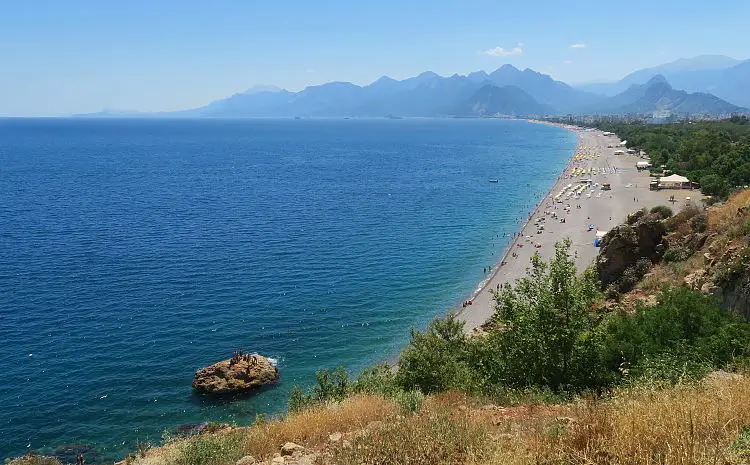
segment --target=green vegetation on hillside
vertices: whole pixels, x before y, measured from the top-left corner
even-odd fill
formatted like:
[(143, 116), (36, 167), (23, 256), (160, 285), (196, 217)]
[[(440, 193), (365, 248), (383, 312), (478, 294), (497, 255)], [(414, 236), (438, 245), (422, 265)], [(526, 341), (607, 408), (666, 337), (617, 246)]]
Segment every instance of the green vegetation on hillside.
[(734, 117), (728, 120), (715, 122), (681, 123), (658, 125), (650, 125), (638, 123), (614, 123), (604, 122), (597, 125), (601, 130), (615, 132), (622, 139), (627, 141), (628, 147), (646, 150), (656, 168), (664, 164), (670, 170), (699, 183), (704, 194), (726, 198), (735, 187), (750, 184), (750, 121), (745, 117)]
[(558, 243), (555, 257), (548, 264), (535, 256), (527, 275), (512, 286), (506, 286), (496, 295), (497, 305), (491, 328), (485, 336), (467, 337), (461, 323), (450, 317), (436, 320), (423, 332), (413, 331), (411, 341), (402, 353), (395, 373), (385, 367), (366, 371), (360, 378), (351, 381), (344, 370), (319, 372), (317, 385), (308, 393), (296, 389), (290, 403), (291, 410), (298, 410), (311, 405), (336, 401), (357, 393), (380, 394), (393, 399), (406, 411), (418, 410), (422, 395), (456, 390), (504, 401), (542, 396), (554, 400), (589, 391), (600, 392), (624, 383), (659, 382), (673, 383), (686, 379), (696, 379), (715, 369), (744, 362), (750, 354), (750, 325), (735, 315), (722, 311), (715, 299), (684, 287), (662, 290), (656, 305), (639, 307), (635, 312), (608, 313), (598, 308), (602, 298), (595, 272), (589, 269), (579, 276), (570, 255), (570, 243)]

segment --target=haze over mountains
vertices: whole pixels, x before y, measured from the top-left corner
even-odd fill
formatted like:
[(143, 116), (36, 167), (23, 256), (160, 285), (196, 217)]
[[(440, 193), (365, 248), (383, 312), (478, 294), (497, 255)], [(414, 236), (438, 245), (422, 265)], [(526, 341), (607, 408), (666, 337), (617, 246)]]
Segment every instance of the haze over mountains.
[(681, 59), (659, 66), (635, 71), (617, 82), (580, 85), (577, 89), (606, 96), (613, 96), (626, 90), (633, 85), (643, 84), (656, 75), (662, 75), (674, 88), (690, 92), (697, 92), (710, 93), (720, 98), (739, 106), (750, 108), (750, 60), (741, 61), (721, 55), (704, 55), (689, 59)]
[[(176, 112), (152, 114), (153, 116), (193, 117), (380, 117), (389, 115), (406, 116), (487, 116), (506, 115), (513, 116), (567, 114), (648, 114), (654, 112), (721, 114), (743, 111), (750, 106), (750, 60), (742, 62), (724, 56), (704, 56), (691, 59), (683, 59), (661, 66), (637, 71), (614, 83), (601, 83), (574, 87), (530, 69), (520, 70), (507, 63), (491, 73), (479, 71), (468, 74), (443, 77), (429, 71), (401, 81), (384, 76), (369, 85), (361, 86), (346, 82), (334, 82), (308, 87), (299, 92), (292, 92), (272, 86), (259, 86), (199, 108)], [(123, 112), (103, 113), (88, 116), (123, 116)]]

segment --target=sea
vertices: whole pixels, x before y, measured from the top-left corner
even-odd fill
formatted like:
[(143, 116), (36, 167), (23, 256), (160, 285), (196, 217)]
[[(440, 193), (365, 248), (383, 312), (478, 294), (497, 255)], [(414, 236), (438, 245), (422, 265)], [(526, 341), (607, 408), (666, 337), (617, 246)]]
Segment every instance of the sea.
[[(515, 120), (477, 119), (0, 119), (0, 459), (32, 451), (69, 457), (85, 450), (88, 463), (117, 460), (143, 442), (156, 443), (179, 426), (211, 421), (245, 424), (284, 412), (291, 387), (312, 385), (317, 370), (342, 366), (354, 375), (369, 366), (395, 359), (409, 339), (410, 328), (423, 329), (435, 316), (444, 315), (476, 291), (501, 256), (513, 232), (547, 192), (575, 150), (576, 137), (565, 129)], [(197, 369), (231, 356), (237, 349), (277, 358), (281, 375), (279, 383), (252, 396), (215, 400), (193, 394), (190, 383)]]

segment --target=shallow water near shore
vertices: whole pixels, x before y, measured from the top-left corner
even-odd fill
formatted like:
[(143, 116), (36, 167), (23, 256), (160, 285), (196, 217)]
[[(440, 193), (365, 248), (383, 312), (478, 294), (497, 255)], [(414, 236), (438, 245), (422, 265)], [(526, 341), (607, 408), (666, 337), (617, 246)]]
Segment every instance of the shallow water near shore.
[[(49, 452), (64, 444), (91, 444), (103, 460), (120, 457), (140, 441), (158, 441), (164, 430), (202, 421), (251, 422), (257, 414), (282, 413), (291, 387), (313, 383), (315, 370), (343, 365), (353, 372), (395, 356), (407, 341), (410, 327), (421, 328), (465, 299), (485, 276), (484, 268), (496, 264), (510, 235), (557, 178), (575, 149), (575, 135), (563, 129), (520, 121), (439, 119), (363, 120), (153, 120), (20, 119), (0, 121), (0, 368), (0, 459), (33, 449)], [(275, 388), (230, 402), (214, 402), (193, 395), (189, 386), (196, 369), (227, 357), (238, 348), (278, 358), (282, 378)]]

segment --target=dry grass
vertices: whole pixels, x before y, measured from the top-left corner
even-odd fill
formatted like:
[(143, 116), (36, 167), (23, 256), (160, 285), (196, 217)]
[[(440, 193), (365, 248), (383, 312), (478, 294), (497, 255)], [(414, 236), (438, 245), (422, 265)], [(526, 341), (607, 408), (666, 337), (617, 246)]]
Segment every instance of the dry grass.
[(750, 206), (750, 189), (745, 189), (732, 196), (723, 204), (709, 210), (709, 228), (714, 231), (727, 231), (734, 227), (737, 223), (737, 213), (740, 208)]
[(320, 448), (326, 443), (330, 434), (336, 432), (345, 434), (363, 429), (368, 424), (375, 421), (385, 421), (395, 417), (400, 408), (393, 402), (378, 396), (354, 396), (339, 404), (328, 406), (321, 406), (288, 416), (283, 419), (257, 423), (253, 426), (232, 428), (193, 438), (178, 440), (151, 450), (143, 457), (134, 458), (133, 465), (231, 465), (241, 456), (250, 455), (258, 459), (271, 457), (287, 442), (294, 442), (313, 449)]
[(346, 433), (360, 430), (373, 421), (384, 421), (394, 418), (399, 410), (395, 403), (378, 396), (355, 396), (337, 405), (327, 407), (318, 407), (295, 414), (282, 421), (275, 421), (249, 428), (244, 445), (244, 450), (247, 455), (252, 455), (257, 458), (269, 456), (278, 451), (285, 442), (293, 442), (310, 447), (320, 446), (327, 441), (330, 434), (336, 432)]
[(436, 411), (425, 410), (418, 414), (404, 416), (370, 429), (352, 439), (351, 445), (347, 447), (341, 446), (334, 448), (332, 452), (331, 463), (338, 465), (360, 464), (365, 465), (389, 465), (393, 464), (412, 465), (428, 464), (433, 465), (447, 465), (473, 463), (482, 463), (493, 447), (485, 425), (473, 421), (468, 411), (444, 408)]
[(685, 464), (705, 463), (720, 464), (748, 463), (742, 451), (731, 447), (743, 430), (750, 425), (750, 378), (728, 378), (705, 381), (702, 385), (682, 386), (664, 390), (634, 389), (618, 391), (613, 399), (605, 402), (580, 402), (568, 407), (568, 416), (551, 420), (542, 418), (504, 427), (509, 431), (518, 430), (517, 434), (502, 436), (497, 452), (491, 463), (505, 464), (556, 463), (587, 464), (644, 464), (648, 463)]
[(680, 262), (660, 263), (653, 266), (636, 288), (647, 292), (656, 293), (660, 292), (664, 286), (677, 287), (683, 284), (683, 280), (688, 274), (703, 267), (703, 258), (702, 254), (694, 254), (686, 260)]
[[(485, 405), (478, 399), (454, 392), (427, 397), (420, 413), (403, 416), (394, 403), (377, 396), (356, 396), (339, 405), (307, 411), (279, 420), (242, 428), (235, 428), (173, 443), (150, 451), (144, 459), (136, 459), (140, 465), (232, 465), (240, 456), (249, 455), (267, 460), (288, 440), (325, 453), (318, 463), (350, 464), (621, 464), (750, 464), (750, 377), (723, 373), (710, 377), (699, 384), (681, 385), (666, 389), (639, 387), (617, 389), (607, 400), (590, 398), (563, 405), (530, 404), (513, 407)], [(329, 444), (328, 435), (340, 431), (352, 446)], [(219, 453), (209, 454), (195, 444), (210, 444)], [(194, 454), (186, 458), (186, 449)]]

